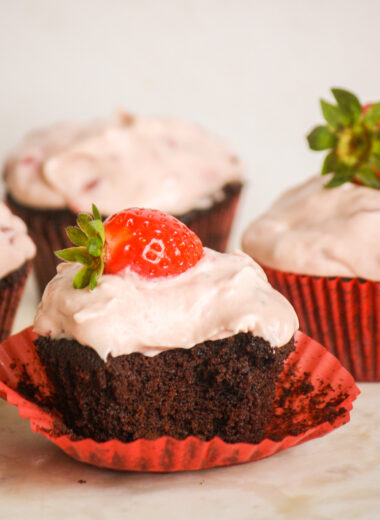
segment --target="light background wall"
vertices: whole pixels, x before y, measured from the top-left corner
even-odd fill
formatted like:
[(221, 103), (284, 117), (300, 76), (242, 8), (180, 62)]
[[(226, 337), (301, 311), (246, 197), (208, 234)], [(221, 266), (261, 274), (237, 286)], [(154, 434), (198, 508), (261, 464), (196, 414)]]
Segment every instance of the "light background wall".
[(248, 175), (248, 185), (238, 218), (232, 242), (235, 247), (246, 224), (259, 213), (286, 187), (304, 179), (318, 170), (322, 157), (307, 150), (304, 137), (308, 130), (321, 119), (318, 101), (319, 96), (329, 97), (329, 86), (342, 86), (352, 89), (364, 100), (378, 100), (380, 96), (380, 40), (379, 36), (380, 0), (120, 0), (119, 0), (0, 0), (0, 158), (30, 128), (63, 119), (82, 119), (105, 115), (120, 107), (146, 114), (169, 114), (199, 122), (228, 140), (245, 161)]

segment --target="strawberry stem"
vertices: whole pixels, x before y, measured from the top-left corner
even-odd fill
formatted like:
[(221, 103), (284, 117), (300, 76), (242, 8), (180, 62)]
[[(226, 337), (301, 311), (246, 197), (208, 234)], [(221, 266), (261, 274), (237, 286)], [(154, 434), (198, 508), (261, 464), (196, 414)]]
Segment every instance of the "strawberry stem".
[(66, 229), (67, 236), (74, 245), (79, 247), (73, 247), (57, 251), (55, 253), (57, 257), (66, 262), (73, 262), (82, 264), (84, 267), (77, 272), (73, 280), (73, 287), (76, 289), (81, 289), (88, 286), (92, 291), (97, 285), (98, 281), (102, 274), (104, 269), (105, 243), (105, 233), (101, 215), (97, 207), (93, 203), (92, 208), (92, 215), (83, 213), (78, 215), (77, 220), (78, 227), (72, 225)]
[(319, 125), (312, 130), (307, 137), (310, 148), (315, 151), (328, 150), (321, 171), (322, 175), (333, 173), (332, 179), (324, 186), (328, 188), (333, 188), (348, 182), (356, 182), (374, 189), (380, 189), (380, 102), (363, 107), (357, 97), (352, 93), (342, 89), (332, 88), (332, 93), (337, 103), (336, 106), (321, 99), (321, 107), (323, 115), (326, 121), (326, 125)]

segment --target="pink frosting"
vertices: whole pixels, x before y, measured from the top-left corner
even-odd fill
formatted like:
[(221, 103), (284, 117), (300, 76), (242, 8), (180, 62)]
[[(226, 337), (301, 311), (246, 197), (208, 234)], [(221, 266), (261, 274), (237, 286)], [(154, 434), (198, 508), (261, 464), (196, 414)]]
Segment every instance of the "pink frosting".
[(351, 183), (347, 183), (337, 188), (331, 189), (324, 188), (324, 184), (329, 180), (330, 176), (316, 176), (286, 192), (277, 200), (267, 212), (250, 224), (243, 236), (243, 249), (252, 257), (263, 265), (284, 271), (303, 274), (325, 276), (358, 277), (380, 282), (380, 191)]
[(88, 289), (77, 290), (72, 287), (73, 277), (80, 267), (76, 264), (60, 264), (56, 275), (46, 288), (34, 322), (34, 329), (39, 334), (57, 339), (62, 338), (76, 339), (79, 343), (93, 347), (104, 361), (109, 354), (116, 356), (138, 352), (151, 356), (168, 349), (179, 347), (189, 348), (200, 342), (224, 338), (240, 332), (250, 332), (267, 340), (274, 347), (282, 346), (290, 340), (298, 327), (298, 321), (294, 309), (284, 297), (270, 286), (263, 271), (253, 260), (243, 253), (222, 254), (206, 248), (204, 256), (196, 265), (179, 276), (150, 280), (139, 276), (127, 269), (115, 275), (103, 275), (97, 287), (92, 292)]
[(34, 257), (35, 253), (35, 245), (27, 234), (27, 229), (25, 223), (19, 218), (11, 213), (7, 206), (0, 201), (0, 278), (4, 277), (8, 274), (22, 266), (28, 260)]
[(70, 207), (74, 212), (89, 211), (93, 202), (98, 206), (103, 215), (107, 216), (122, 208), (135, 206), (156, 208), (172, 214), (181, 215), (192, 209), (211, 206), (215, 199), (223, 196), (221, 189), (228, 182), (242, 180), (242, 168), (237, 158), (224, 142), (196, 125), (167, 118), (142, 117), (136, 118), (122, 114), (112, 119), (85, 125), (62, 124), (28, 135), (6, 161), (5, 176), (9, 192), (18, 202), (32, 207), (57, 208)]

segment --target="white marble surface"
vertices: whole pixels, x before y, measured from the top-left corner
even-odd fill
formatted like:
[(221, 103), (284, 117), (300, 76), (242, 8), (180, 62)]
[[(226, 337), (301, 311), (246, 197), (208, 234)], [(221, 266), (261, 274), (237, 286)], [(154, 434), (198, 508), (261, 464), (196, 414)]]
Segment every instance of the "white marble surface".
[(276, 520), (379, 519), (380, 512), (380, 384), (361, 384), (362, 393), (357, 401), (350, 423), (323, 438), (317, 439), (264, 460), (234, 467), (167, 475), (121, 473), (93, 468), (72, 460), (41, 436), (31, 432), (28, 422), (19, 418), (16, 409), (0, 400), (0, 519), (56, 520), (151, 519), (193, 519)]

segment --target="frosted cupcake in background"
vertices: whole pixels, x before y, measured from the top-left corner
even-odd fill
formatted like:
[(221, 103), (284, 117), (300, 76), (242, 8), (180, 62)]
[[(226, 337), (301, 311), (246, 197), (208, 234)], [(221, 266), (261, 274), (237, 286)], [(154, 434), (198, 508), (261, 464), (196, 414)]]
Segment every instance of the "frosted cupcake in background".
[(29, 270), (30, 270), (31, 261), (35, 254), (35, 245), (27, 234), (27, 229), (25, 224), (16, 216), (11, 213), (4, 203), (0, 202), (0, 342), (10, 335), (14, 319), (24, 288)]
[(59, 124), (33, 133), (26, 137), (7, 159), (4, 170), (8, 202), (14, 212), (24, 219), (37, 246), (36, 271), (41, 291), (56, 272), (56, 259), (52, 251), (68, 246), (65, 227), (75, 224), (75, 213), (91, 211), (91, 203), (95, 202), (104, 218), (125, 207), (141, 206), (155, 208), (174, 215), (197, 233), (206, 246), (223, 251), (226, 246), (242, 185), (242, 167), (239, 160), (223, 141), (195, 125), (167, 118), (149, 117), (135, 117), (128, 114), (121, 114), (111, 119), (88, 124)]
[(243, 249), (264, 268), (272, 285), (284, 294), (296, 309), (302, 330), (331, 350), (359, 381), (380, 381), (380, 128), (380, 102), (362, 107), (356, 96), (340, 89), (331, 89), (337, 103), (333, 105), (322, 100), (321, 105), (326, 125), (316, 127), (307, 137), (312, 150), (329, 150), (323, 165), (321, 174), (286, 192), (260, 217), (249, 225), (243, 236)]

